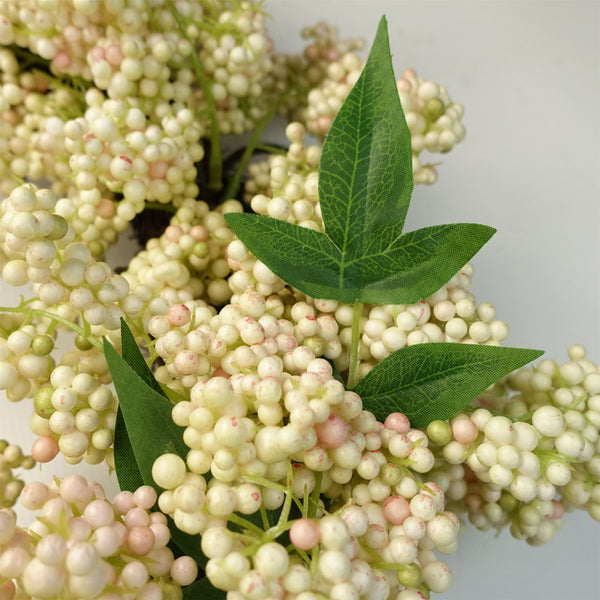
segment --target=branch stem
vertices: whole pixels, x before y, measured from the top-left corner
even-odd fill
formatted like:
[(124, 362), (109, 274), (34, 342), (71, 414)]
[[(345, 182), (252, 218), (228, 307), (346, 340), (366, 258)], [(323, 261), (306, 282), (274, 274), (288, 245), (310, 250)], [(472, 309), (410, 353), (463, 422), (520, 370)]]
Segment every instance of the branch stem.
[(349, 351), (349, 369), (347, 387), (350, 389), (354, 388), (357, 384), (359, 380), (359, 367), (360, 361), (359, 357), (360, 345), (360, 322), (362, 314), (363, 304), (357, 300), (353, 306), (352, 330), (351, 343)]

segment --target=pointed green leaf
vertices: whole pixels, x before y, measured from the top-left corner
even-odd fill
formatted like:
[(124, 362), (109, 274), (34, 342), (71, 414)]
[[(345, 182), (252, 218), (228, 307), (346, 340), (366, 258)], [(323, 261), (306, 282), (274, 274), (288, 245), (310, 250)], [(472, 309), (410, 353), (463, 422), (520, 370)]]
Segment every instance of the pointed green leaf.
[[(172, 403), (164, 396), (158, 383), (147, 366), (131, 332), (122, 319), (121, 328), (123, 357), (119, 356), (111, 344), (105, 338), (104, 343), (104, 351), (119, 400), (119, 407), (116, 420), (114, 449), (115, 469), (121, 490), (134, 491), (142, 485), (151, 485), (160, 493), (160, 489), (155, 485), (151, 475), (151, 468), (155, 458), (167, 451), (176, 451), (180, 456), (185, 457), (188, 449), (183, 442), (182, 435), (183, 429), (174, 424), (171, 418)], [(171, 518), (167, 519), (173, 542), (177, 547), (172, 549), (176, 555), (184, 554), (192, 556), (200, 566), (206, 565), (206, 559), (200, 549), (200, 537), (184, 533), (175, 526)]]
[(121, 318), (121, 336), (122, 356), (125, 361), (138, 376), (148, 385), (158, 393), (166, 397), (165, 393), (149, 368), (131, 331), (123, 318)]
[(340, 282), (340, 270), (341, 256), (339, 251), (332, 243), (325, 234), (306, 228), (268, 217), (244, 213), (228, 213), (223, 216), (232, 230), (247, 246), (253, 254), (286, 282), (309, 295), (318, 298), (335, 298), (344, 302), (353, 302), (356, 296), (356, 289), (344, 289), (344, 281)]
[(378, 255), (367, 255), (357, 261), (361, 279), (358, 285), (358, 299), (362, 302), (378, 304), (407, 304), (416, 302), (431, 295), (444, 285), (473, 257), (495, 232), (494, 228), (484, 225), (468, 223), (433, 226), (406, 233), (399, 237), (390, 249)]
[(346, 303), (404, 304), (415, 302), (434, 293), (468, 262), (494, 232), (493, 228), (476, 224), (441, 225), (401, 234), (413, 186), (411, 140), (401, 107), (391, 62), (385, 19), (382, 19), (369, 57), (361, 75), (338, 114), (325, 141), (319, 170), (319, 193), (325, 233), (316, 232), (290, 223), (262, 216), (231, 212), (224, 217), (232, 230), (254, 255), (287, 283), (315, 298), (334, 299)]
[(182, 439), (183, 428), (176, 426), (171, 417), (172, 403), (160, 393), (148, 385), (116, 351), (105, 338), (104, 343), (105, 355), (119, 400), (119, 405), (128, 438), (144, 484), (149, 485), (161, 492), (152, 479), (151, 470), (154, 460), (164, 453), (173, 450), (184, 458), (188, 450)]
[(319, 169), (319, 195), (325, 231), (342, 252), (347, 262), (362, 256), (381, 253), (401, 234), (413, 189), (411, 137), (402, 110), (391, 60), (386, 20), (384, 16), (380, 21), (375, 39), (363, 71), (334, 120), (325, 140)]
[(353, 390), (361, 396), (364, 407), (382, 421), (391, 412), (403, 412), (409, 419), (413, 427), (420, 428), (427, 426), (433, 420), (451, 418), (467, 406), (481, 393), (497, 380), (544, 354), (541, 350), (454, 343), (430, 343), (410, 346), (397, 351), (375, 366), (359, 383)]
[(122, 412), (119, 406), (117, 413), (114, 438), (114, 463), (120, 490), (125, 490), (133, 492), (138, 488), (144, 485), (144, 481), (141, 475), (139, 467), (126, 429)]

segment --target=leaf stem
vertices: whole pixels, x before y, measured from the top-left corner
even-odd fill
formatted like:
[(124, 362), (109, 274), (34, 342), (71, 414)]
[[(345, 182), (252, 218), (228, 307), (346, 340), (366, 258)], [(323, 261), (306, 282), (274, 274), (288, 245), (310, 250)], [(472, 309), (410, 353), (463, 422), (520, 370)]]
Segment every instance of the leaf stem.
[(359, 379), (359, 367), (360, 361), (359, 357), (360, 341), (360, 320), (361, 320), (363, 304), (357, 300), (353, 306), (352, 331), (351, 343), (349, 351), (349, 370), (347, 386), (350, 389), (354, 388), (357, 384)]

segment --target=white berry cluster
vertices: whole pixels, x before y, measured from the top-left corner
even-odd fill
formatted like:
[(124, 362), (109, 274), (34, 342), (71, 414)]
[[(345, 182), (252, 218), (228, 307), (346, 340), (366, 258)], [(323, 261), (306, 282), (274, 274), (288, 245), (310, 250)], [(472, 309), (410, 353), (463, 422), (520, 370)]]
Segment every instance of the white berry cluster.
[(462, 118), (464, 111), (463, 106), (452, 101), (445, 87), (433, 81), (421, 78), (412, 70), (406, 70), (397, 83), (400, 98), (410, 132), (413, 155), (413, 171), (415, 183), (433, 184), (437, 178), (437, 173), (433, 165), (429, 164), (423, 165), (419, 157), (420, 153), (425, 150), (431, 153), (447, 153), (465, 138), (465, 129), (462, 123)]
[(79, 75), (89, 78), (89, 71), (86, 67), (85, 54), (99, 38), (107, 18), (114, 18), (123, 7), (123, 2), (116, 1), (100, 2), (99, 1), (87, 2), (80, 0), (61, 2), (57, 0), (4, 0), (0, 8), (0, 43), (8, 46), (12, 44), (29, 50), (42, 58), (51, 62), (53, 69), (73, 75)]
[[(232, 598), (255, 598), (254, 590), (288, 599), (297, 594), (322, 594), (328, 597), (379, 598), (420, 598), (423, 591), (445, 592), (451, 583), (451, 573), (433, 551), (449, 554), (455, 550), (459, 528), (459, 518), (445, 510), (444, 494), (437, 484), (421, 480), (419, 473), (426, 473), (434, 464), (423, 433), (411, 429), (405, 416), (395, 412), (383, 424), (361, 409), (360, 398), (340, 388), (341, 403), (334, 403), (326, 419), (316, 397), (287, 409), (309, 391), (304, 387), (283, 386), (284, 417), (277, 425), (274, 418), (264, 426), (252, 413), (262, 411), (249, 406), (247, 375), (230, 382), (218, 376), (201, 385), (202, 395), (193, 388), (191, 404), (179, 403), (172, 412), (175, 422), (186, 427), (184, 438), (190, 449), (185, 461), (174, 454), (164, 454), (155, 461), (152, 473), (157, 484), (166, 489), (159, 497), (160, 510), (173, 516), (177, 526), (189, 533), (202, 533), (202, 548), (209, 560), (205, 572), (215, 587), (228, 591)], [(292, 504), (310, 512), (308, 496), (316, 490), (324, 495), (327, 507), (319, 501), (314, 518), (279, 518), (278, 524), (265, 531), (243, 518), (261, 509), (288, 511)], [(300, 385), (323, 371), (323, 363), (316, 359), (298, 379)], [(293, 552), (274, 540), (288, 529)], [(272, 375), (255, 383), (257, 398), (270, 379)], [(209, 470), (213, 477), (207, 485), (204, 476)], [(227, 524), (242, 528), (241, 532), (228, 528)], [(235, 381), (244, 381), (236, 391)]]
[(165, 516), (159, 512), (150, 512), (156, 500), (156, 492), (149, 486), (140, 487), (134, 492), (119, 492), (111, 503), (105, 499), (102, 487), (77, 475), (72, 475), (48, 485), (38, 482), (26, 484), (21, 495), (21, 503), (38, 515), (28, 529), (17, 527), (15, 515), (10, 509), (0, 510), (0, 590), (3, 598), (60, 598), (165, 600), (181, 596), (181, 588), (195, 581), (198, 571), (197, 563), (187, 555), (175, 558), (168, 546), (170, 533)]
[[(405, 70), (397, 83), (398, 91), (411, 135), (414, 183), (433, 184), (438, 176), (433, 164), (422, 164), (419, 156), (423, 150), (433, 153), (446, 153), (465, 138), (465, 129), (461, 121), (464, 110), (461, 105), (452, 101), (445, 87), (433, 81), (418, 77), (414, 70)], [(304, 73), (306, 84), (310, 89), (306, 97), (306, 106), (296, 109), (291, 116), (305, 125), (310, 134), (321, 137), (327, 134), (336, 115), (361, 73), (364, 63), (355, 51), (353, 45), (337, 42), (334, 29), (319, 23), (311, 32), (316, 41), (304, 50), (309, 66)]]
[(303, 38), (309, 41), (303, 51), (302, 55), (275, 55), (275, 69), (280, 80), (281, 91), (285, 91), (292, 81), (298, 89), (298, 93), (286, 100), (280, 110), (290, 120), (299, 120), (299, 116), (305, 112), (307, 101), (307, 96), (312, 88), (318, 87), (327, 77), (329, 66), (333, 63), (339, 61), (346, 55), (364, 49), (364, 41), (360, 39), (339, 40), (337, 28), (321, 21), (312, 26), (303, 28), (301, 34)]
[(156, 122), (150, 122), (144, 113), (132, 101), (107, 99), (96, 89), (91, 89), (85, 95), (87, 108), (83, 116), (64, 123), (64, 140), (69, 153), (69, 164), (75, 188), (71, 195), (77, 209), (71, 224), (82, 240), (98, 240), (113, 243), (117, 234), (125, 230), (133, 218), (143, 210), (147, 201), (178, 206), (186, 198), (195, 198), (198, 194), (195, 163), (203, 158), (204, 152), (200, 141), (203, 131), (189, 108), (171, 110)]
[(149, 240), (145, 249), (139, 252), (129, 263), (127, 270), (121, 273), (133, 290), (139, 285), (147, 287), (159, 297), (167, 302), (167, 306), (202, 298), (216, 306), (224, 305), (232, 294), (226, 280), (231, 273), (231, 267), (225, 259), (225, 252), (228, 244), (234, 239), (234, 235), (227, 225), (223, 217), (226, 212), (238, 212), (242, 210), (240, 203), (234, 200), (223, 203), (214, 210), (210, 210), (206, 202), (189, 200), (184, 201), (172, 218), (168, 226), (160, 237)]
[[(376, 553), (391, 546), (389, 562), (396, 563), (402, 546), (411, 575), (404, 580), (408, 589), (424, 581), (428, 589), (447, 590), (451, 575), (430, 550), (454, 551), (459, 521), (444, 512), (443, 492), (435, 483), (423, 483), (419, 474), (427, 473), (435, 464), (424, 433), (410, 430), (407, 418), (400, 414), (381, 424), (363, 407), (359, 397), (333, 378), (331, 366), (309, 346), (298, 343), (298, 338), (314, 332), (314, 307), (303, 301), (289, 306), (291, 320), (285, 317), (287, 309), (279, 296), (265, 297), (249, 289), (217, 313), (199, 301), (172, 306), (166, 314), (154, 317), (147, 326), (154, 338), (154, 349), (164, 363), (154, 373), (159, 381), (191, 399), (181, 401), (173, 408), (173, 421), (184, 429), (183, 440), (190, 450), (184, 459), (172, 453), (163, 454), (153, 465), (154, 481), (165, 490), (159, 497), (160, 510), (173, 517), (176, 525), (188, 533), (197, 534), (238, 522), (237, 515), (250, 515), (261, 509), (282, 510), (288, 496), (299, 500), (316, 489), (332, 502), (330, 509), (343, 511), (352, 504), (365, 508), (364, 522), (373, 525), (360, 534), (361, 542)], [(331, 315), (322, 315), (320, 327), (334, 340), (337, 325)], [(418, 527), (405, 534), (397, 528), (410, 515)], [(385, 598), (399, 581), (386, 574)], [(434, 523), (427, 538), (428, 522), (434, 519), (444, 533), (439, 534)], [(214, 574), (214, 585), (222, 586), (224, 574)], [(311, 583), (318, 589), (333, 585), (319, 580)], [(345, 558), (348, 567), (357, 554)], [(335, 583), (349, 583), (343, 577)]]
[[(194, 32), (200, 47), (199, 58), (206, 75), (211, 80), (210, 91), (216, 107), (217, 120), (220, 133), (240, 135), (251, 130), (266, 114), (269, 105), (265, 101), (266, 96), (276, 99), (273, 89), (277, 82), (277, 78), (274, 74), (273, 45), (266, 30), (264, 16), (256, 5), (246, 2), (236, 2), (221, 11), (218, 17), (211, 26), (199, 28)], [(222, 2), (224, 8), (228, 3)]]
[(69, 172), (68, 157), (62, 133), (65, 115), (79, 116), (80, 96), (67, 86), (50, 89), (48, 80), (38, 72), (29, 70), (21, 70), (18, 56), (8, 48), (0, 48), (0, 113), (2, 117), (0, 124), (0, 193), (7, 195), (19, 184), (18, 180), (27, 177), (39, 179), (44, 177), (50, 179), (61, 193), (65, 191), (64, 178)]
[(20, 447), (14, 444), (9, 444), (7, 440), (0, 439), (0, 509), (9, 508), (15, 504), (25, 484), (22, 480), (17, 477), (13, 472), (14, 469), (32, 469), (36, 464), (34, 459), (30, 456), (24, 455)]
[[(500, 528), (509, 525), (512, 535), (533, 544), (546, 543), (561, 525), (564, 509), (583, 508), (597, 521), (599, 517), (600, 480), (598, 450), (598, 400), (600, 389), (600, 372), (597, 366), (585, 358), (585, 350), (580, 346), (572, 346), (569, 351), (570, 360), (560, 366), (548, 358), (532, 368), (523, 368), (497, 384), (480, 399), (482, 407), (469, 414), (458, 415), (451, 422), (451, 440), (446, 440), (441, 453), (446, 462), (459, 468), (464, 464), (464, 484), (448, 484), (445, 489), (452, 500), (461, 502), (471, 521), (479, 528)], [(490, 411), (503, 412), (504, 417)]]
[[(78, 462), (83, 457), (90, 463), (100, 462), (110, 452), (116, 407), (114, 395), (105, 385), (111, 382), (99, 342), (104, 334), (112, 339), (120, 327), (120, 317), (138, 318), (142, 323), (167, 310), (168, 302), (156, 296), (150, 287), (139, 284), (131, 291), (126, 278), (112, 273), (108, 265), (92, 258), (89, 246), (74, 240), (75, 234), (65, 217), (70, 217), (72, 205), (67, 198), (58, 199), (52, 191), (25, 184), (14, 189), (0, 205), (0, 263), (4, 282), (19, 287), (33, 281), (37, 298), (26, 304), (19, 312), (3, 314), (3, 334), (0, 340), (0, 386), (14, 402), (27, 397), (35, 397), (31, 428), (40, 438), (35, 447), (35, 458), (46, 463), (61, 449), (69, 461)], [(59, 359), (53, 355), (58, 323), (78, 328), (74, 341), (75, 350), (65, 351)]]

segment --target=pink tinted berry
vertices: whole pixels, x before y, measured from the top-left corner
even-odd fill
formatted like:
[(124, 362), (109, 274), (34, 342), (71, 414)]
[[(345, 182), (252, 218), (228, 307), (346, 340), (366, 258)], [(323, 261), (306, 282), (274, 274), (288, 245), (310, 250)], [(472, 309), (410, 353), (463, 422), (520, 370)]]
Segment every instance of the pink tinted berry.
[(42, 436), (36, 440), (32, 446), (31, 453), (32, 457), (38, 462), (43, 463), (49, 462), (55, 458), (59, 451), (58, 442), (52, 438), (47, 436)]
[(296, 547), (302, 550), (309, 550), (316, 546), (320, 538), (320, 533), (319, 526), (311, 519), (303, 518), (294, 522), (294, 523), (290, 529), (290, 539)]
[(395, 525), (401, 525), (411, 513), (408, 501), (403, 496), (391, 496), (386, 499), (383, 505), (383, 513), (387, 521)]
[(454, 439), (462, 444), (471, 444), (477, 437), (478, 433), (478, 429), (474, 422), (467, 417), (461, 417), (454, 420), (451, 426)]
[(321, 447), (326, 448), (338, 448), (345, 442), (348, 430), (348, 423), (339, 416), (331, 414), (325, 422), (316, 424), (314, 427)]
[(169, 322), (172, 326), (179, 327), (187, 324), (190, 320), (191, 316), (189, 308), (183, 304), (175, 304), (170, 306), (168, 310), (166, 315)]
[(136, 526), (128, 531), (126, 538), (126, 544), (131, 553), (137, 556), (145, 556), (153, 549), (155, 540), (153, 531), (148, 527), (140, 526)]
[(388, 415), (384, 422), (385, 427), (394, 431), (401, 434), (407, 433), (410, 429), (410, 422), (407, 416), (402, 413), (396, 412)]

